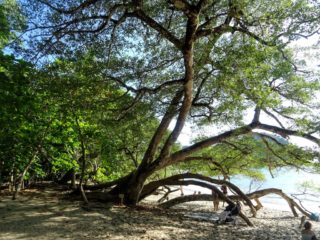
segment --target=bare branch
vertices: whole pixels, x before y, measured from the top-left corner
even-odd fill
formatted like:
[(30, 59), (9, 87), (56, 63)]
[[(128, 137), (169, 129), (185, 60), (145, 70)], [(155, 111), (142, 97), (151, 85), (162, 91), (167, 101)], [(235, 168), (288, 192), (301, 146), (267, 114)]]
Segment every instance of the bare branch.
[(289, 116), (285, 115), (278, 110), (274, 108), (272, 110), (281, 116), (290, 120), (295, 120), (295, 119)]
[(233, 30), (231, 31), (236, 32), (241, 32), (253, 38), (259, 42), (260, 43), (267, 46), (276, 46), (276, 42), (277, 38), (276, 38), (271, 41), (267, 41), (262, 38), (259, 36), (251, 32), (247, 29), (246, 29), (239, 27), (234, 26), (230, 28)]
[(279, 125), (283, 128), (285, 128), (283, 124), (281, 122), (276, 116), (266, 109), (263, 109), (263, 110), (266, 114), (270, 116), (275, 120), (277, 121)]

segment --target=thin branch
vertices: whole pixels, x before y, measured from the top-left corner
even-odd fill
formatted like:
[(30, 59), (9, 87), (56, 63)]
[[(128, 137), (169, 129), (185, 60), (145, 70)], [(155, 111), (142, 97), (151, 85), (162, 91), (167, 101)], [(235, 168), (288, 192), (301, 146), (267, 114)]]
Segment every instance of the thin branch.
[(289, 162), (281, 156), (275, 152), (271, 146), (270, 145), (268, 141), (267, 142), (264, 136), (262, 139), (262, 140), (268, 150), (276, 157), (285, 163), (286, 165), (291, 166), (292, 166), (298, 169), (302, 169), (301, 167), (295, 164)]
[(153, 19), (147, 15), (141, 10), (138, 10), (131, 14), (147, 24), (149, 26), (154, 29), (158, 32), (164, 37), (172, 43), (179, 49), (182, 50), (183, 46), (183, 45), (182, 41), (175, 37), (170, 31), (165, 28), (160, 24)]
[(278, 110), (274, 108), (272, 110), (283, 117), (288, 119), (291, 120), (295, 120), (295, 119), (287, 115), (285, 115)]
[(241, 32), (253, 38), (259, 42), (260, 43), (266, 46), (276, 46), (276, 39), (278, 38), (276, 38), (272, 41), (267, 41), (263, 39), (259, 36), (255, 34), (252, 32), (251, 32), (247, 29), (246, 29), (239, 27), (233, 26), (229, 26), (232, 30), (232, 32)]
[(275, 120), (277, 121), (275, 122), (279, 122), (278, 123), (282, 128), (286, 128), (284, 126), (278, 118), (272, 113), (266, 109), (263, 109), (263, 110), (266, 114), (270, 116)]
[(129, 91), (136, 93), (144, 93), (155, 94), (159, 92), (165, 88), (169, 86), (178, 85), (183, 84), (183, 79), (178, 79), (164, 82), (164, 83), (159, 85), (154, 88), (150, 88), (144, 87), (137, 89), (128, 85), (119, 78), (111, 75), (106, 75), (106, 77), (118, 83), (123, 87)]
[(282, 136), (290, 136), (288, 135), (295, 136), (299, 136), (309, 140), (312, 142), (313, 142), (320, 146), (320, 139), (309, 134), (303, 133), (299, 131), (295, 130), (291, 130), (274, 126), (266, 124), (258, 123), (256, 126), (257, 129), (260, 129), (276, 133)]
[(232, 147), (236, 150), (240, 151), (242, 154), (247, 155), (249, 153), (247, 149), (245, 148), (241, 148), (238, 146), (230, 142), (226, 141), (222, 141), (221, 143), (223, 143)]
[(39, 2), (43, 4), (57, 12), (63, 14), (73, 14), (78, 11), (84, 9), (89, 6), (94, 4), (102, 0), (87, 0), (75, 7), (69, 9), (65, 9), (59, 8), (54, 6), (48, 2), (43, 0), (36, 0)]

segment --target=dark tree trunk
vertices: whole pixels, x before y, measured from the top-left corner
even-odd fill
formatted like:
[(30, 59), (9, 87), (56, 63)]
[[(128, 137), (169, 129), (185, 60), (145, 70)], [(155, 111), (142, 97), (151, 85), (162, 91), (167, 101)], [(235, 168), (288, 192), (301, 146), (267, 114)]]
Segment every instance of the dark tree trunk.
[(66, 172), (60, 180), (58, 180), (58, 183), (61, 184), (67, 184), (67, 182), (71, 180), (71, 182), (74, 175), (75, 175), (74, 170), (74, 168), (72, 168)]
[(110, 193), (119, 197), (120, 199), (120, 194), (124, 196), (122, 197), (124, 205), (134, 206), (139, 202), (141, 193), (145, 182), (148, 177), (153, 173), (153, 170), (146, 168), (139, 167), (136, 171), (135, 171), (130, 174), (126, 177), (111, 190)]

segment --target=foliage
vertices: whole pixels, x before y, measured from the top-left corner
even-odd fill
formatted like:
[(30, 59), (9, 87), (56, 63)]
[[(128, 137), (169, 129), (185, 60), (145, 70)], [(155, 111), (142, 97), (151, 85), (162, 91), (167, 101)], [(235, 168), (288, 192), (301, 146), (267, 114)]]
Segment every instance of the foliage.
[(0, 76), (1, 81), (0, 83), (1, 95), (0, 99), (1, 111), (0, 126), (1, 124), (0, 137), (1, 161), (4, 166), (1, 170), (3, 175), (8, 176), (10, 172), (21, 172), (29, 161), (42, 145), (44, 136), (42, 135), (46, 132), (49, 123), (46, 114), (46, 110), (43, 108), (40, 96), (34, 87), (34, 68), (28, 63), (21, 60), (17, 60), (12, 56), (5, 55), (1, 52), (0, 57), (1, 62), (0, 69), (1, 69)]
[(0, 49), (2, 49), (6, 44), (7, 46), (8, 42), (16, 38), (16, 33), (25, 29), (25, 20), (23, 14), (22, 14), (18, 4), (17, 5), (16, 0), (1, 0), (0, 3)]
[(301, 183), (299, 187), (304, 191), (302, 192), (309, 191), (314, 192), (318, 192), (319, 194), (320, 190), (320, 186), (318, 184), (311, 180), (307, 180), (309, 181), (305, 181)]
[(79, 53), (78, 58), (64, 59), (59, 59), (52, 63), (42, 70), (42, 87), (46, 89), (51, 103), (54, 103), (57, 112), (53, 124), (53, 128), (50, 139), (52, 144), (51, 151), (53, 159), (52, 163), (56, 171), (63, 172), (73, 167), (79, 169), (79, 161), (81, 154), (81, 140), (85, 145), (86, 149), (88, 174), (98, 180), (105, 179), (114, 179), (131, 171), (137, 167), (145, 150), (148, 138), (158, 122), (147, 104), (139, 103), (133, 111), (126, 111), (127, 105), (131, 100), (131, 96), (126, 96), (122, 90), (106, 77), (101, 69), (102, 64), (91, 51), (85, 54)]
[(273, 135), (269, 135), (265, 133), (252, 133), (228, 140), (209, 148), (194, 156), (194, 160), (190, 162), (181, 164), (178, 167), (190, 172), (200, 172), (205, 175), (214, 176), (221, 176), (225, 178), (229, 178), (235, 175), (241, 175), (260, 180), (266, 179), (265, 178), (266, 169), (271, 176), (278, 169), (284, 168), (309, 169), (310, 167), (315, 168), (318, 163), (314, 162), (317, 156), (317, 152), (311, 149), (307, 149), (291, 144), (285, 139), (279, 136)]

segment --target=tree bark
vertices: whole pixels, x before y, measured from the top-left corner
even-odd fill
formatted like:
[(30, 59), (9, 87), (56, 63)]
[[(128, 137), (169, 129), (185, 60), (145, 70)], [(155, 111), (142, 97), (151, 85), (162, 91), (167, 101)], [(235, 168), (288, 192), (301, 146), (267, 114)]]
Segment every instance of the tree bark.
[(130, 174), (125, 178), (115, 187), (109, 192), (114, 195), (119, 197), (120, 194), (123, 195), (123, 203), (126, 205), (130, 206), (134, 206), (138, 203), (140, 199), (140, 195), (147, 177), (149, 177), (153, 172), (153, 171), (145, 169), (139, 168), (138, 169)]
[(12, 197), (12, 200), (15, 200), (17, 198), (18, 194), (23, 186), (24, 177), (28, 170), (32, 164), (38, 152), (38, 150), (36, 150), (33, 155), (30, 159), (28, 163), (25, 167), (23, 171), (20, 175), (16, 181), (16, 184), (14, 193)]

